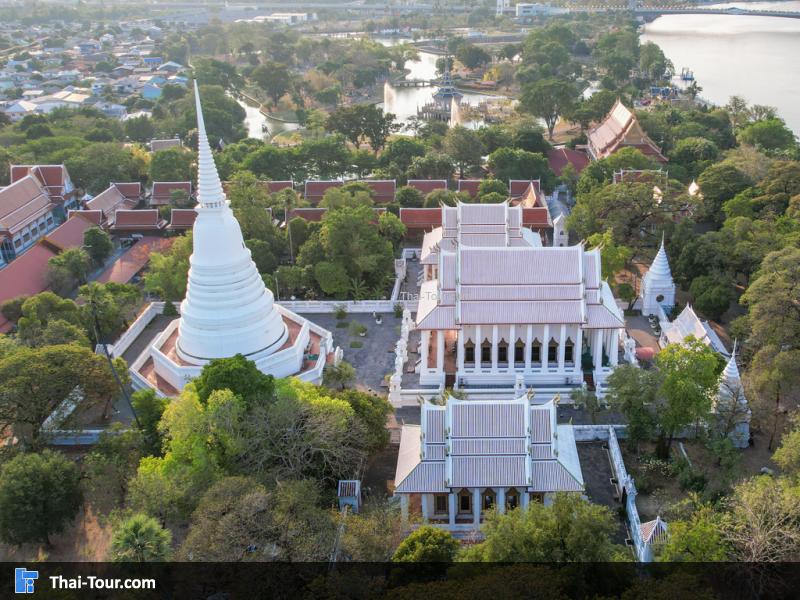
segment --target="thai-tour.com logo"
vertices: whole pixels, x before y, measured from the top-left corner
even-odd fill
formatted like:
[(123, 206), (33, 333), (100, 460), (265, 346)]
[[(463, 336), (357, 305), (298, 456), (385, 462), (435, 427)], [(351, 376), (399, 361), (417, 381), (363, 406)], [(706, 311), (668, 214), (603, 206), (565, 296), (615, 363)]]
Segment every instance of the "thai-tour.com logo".
[[(79, 575), (74, 577), (67, 577), (60, 575), (53, 575), (42, 579), (49, 580), (50, 589), (59, 590), (78, 590), (82, 589), (101, 590), (156, 590), (156, 580), (151, 578), (111, 578)], [(15, 594), (33, 594), (35, 589), (35, 582), (39, 577), (39, 572), (30, 570), (23, 567), (15, 568)]]
[(35, 587), (35, 581), (39, 576), (38, 571), (33, 571), (23, 567), (21, 568), (15, 568), (15, 594), (33, 594)]

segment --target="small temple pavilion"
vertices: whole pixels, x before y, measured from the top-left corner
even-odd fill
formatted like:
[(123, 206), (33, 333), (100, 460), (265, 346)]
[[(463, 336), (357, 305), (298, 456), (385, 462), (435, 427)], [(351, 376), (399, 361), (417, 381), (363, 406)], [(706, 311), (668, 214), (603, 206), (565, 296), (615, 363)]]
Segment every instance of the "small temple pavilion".
[(267, 289), (244, 242), (240, 226), (224, 194), (208, 141), (197, 86), (195, 86), (198, 132), (198, 203), (193, 228), (193, 252), (191, 256), (186, 296), (180, 306), (180, 315), (155, 340), (149, 349), (149, 359), (142, 364), (138, 374), (164, 395), (172, 395), (198, 374), (210, 360), (241, 354), (253, 361), (262, 372), (279, 377), (294, 375), (311, 382), (320, 382), (325, 364), (335, 356), (331, 333), (275, 303), (272, 292)]
[(629, 109), (618, 99), (604, 120), (588, 131), (586, 149), (591, 159), (598, 160), (606, 158), (618, 150), (627, 147), (633, 147), (657, 162), (666, 163), (667, 159), (656, 144), (645, 132), (639, 123), (634, 113)]

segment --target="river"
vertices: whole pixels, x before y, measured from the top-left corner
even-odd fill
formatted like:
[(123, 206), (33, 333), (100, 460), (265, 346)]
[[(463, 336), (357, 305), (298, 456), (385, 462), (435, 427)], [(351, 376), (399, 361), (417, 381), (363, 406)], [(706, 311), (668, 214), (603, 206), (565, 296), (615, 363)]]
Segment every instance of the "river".
[[(743, 96), (750, 103), (769, 105), (777, 108), (779, 115), (796, 134), (800, 133), (800, 20), (784, 18), (754, 17), (735, 15), (667, 15), (647, 24), (641, 37), (642, 42), (651, 41), (659, 45), (679, 73), (683, 66), (692, 69), (697, 82), (703, 89), (700, 95), (715, 104), (724, 105), (733, 94)], [(719, 4), (713, 6), (726, 7), (732, 6), (753, 10), (759, 9), (800, 11), (800, 0), (783, 2), (756, 2)]]

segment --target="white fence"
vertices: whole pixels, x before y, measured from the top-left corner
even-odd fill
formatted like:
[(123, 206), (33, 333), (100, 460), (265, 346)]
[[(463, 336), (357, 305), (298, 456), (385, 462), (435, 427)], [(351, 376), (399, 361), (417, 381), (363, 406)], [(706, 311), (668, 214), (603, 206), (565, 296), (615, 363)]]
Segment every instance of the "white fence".
[[(155, 317), (163, 313), (166, 302), (151, 302), (125, 332), (120, 337), (114, 344), (107, 344), (106, 346), (110, 355), (114, 358), (121, 356), (139, 336)], [(101, 345), (97, 345), (96, 353), (101, 354), (105, 354)]]
[(652, 553), (650, 548), (641, 537), (641, 524), (635, 500), (637, 492), (633, 479), (627, 472), (618, 442), (615, 426), (607, 426), (608, 436), (608, 446), (612, 464), (612, 470), (621, 494), (624, 489), (625, 495), (626, 514), (628, 521), (628, 526), (631, 538), (637, 558), (641, 562), (652, 562)]
[(609, 440), (610, 431), (614, 431), (617, 437), (626, 438), (626, 425), (614, 424), (612, 425), (573, 425), (574, 438), (576, 442), (605, 441)]

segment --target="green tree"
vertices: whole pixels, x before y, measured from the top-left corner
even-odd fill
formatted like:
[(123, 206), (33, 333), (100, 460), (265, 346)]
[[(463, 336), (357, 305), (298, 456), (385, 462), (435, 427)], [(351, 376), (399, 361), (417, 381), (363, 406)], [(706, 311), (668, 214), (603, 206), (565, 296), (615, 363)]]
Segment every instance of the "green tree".
[(178, 238), (164, 254), (155, 252), (151, 254), (148, 268), (144, 276), (144, 287), (147, 292), (156, 294), (166, 301), (174, 302), (183, 299), (185, 295), (189, 268), (189, 258), (192, 252), (192, 236), (190, 232)]
[(752, 182), (746, 175), (730, 163), (724, 161), (712, 165), (702, 172), (697, 180), (702, 196), (702, 214), (708, 220), (714, 222), (721, 223), (724, 218), (722, 208), (723, 204), (750, 186)]
[(661, 373), (662, 378), (658, 393), (662, 400), (657, 411), (660, 432), (658, 453), (663, 458), (668, 458), (671, 444), (675, 434), (707, 417), (710, 411), (712, 392), (718, 386), (718, 376), (721, 369), (720, 359), (714, 350), (690, 335), (682, 344), (671, 344), (659, 352), (655, 362)]
[(326, 386), (333, 387), (340, 386), (340, 389), (343, 390), (356, 379), (356, 369), (349, 363), (343, 360), (337, 365), (329, 365), (325, 367), (324, 374), (324, 380)]
[(371, 502), (362, 507), (358, 514), (348, 515), (344, 523), (344, 531), (341, 540), (342, 553), (352, 561), (383, 562), (390, 561), (395, 551), (401, 542), (403, 533), (399, 510), (391, 502)]
[(452, 157), (439, 152), (430, 152), (422, 156), (418, 156), (413, 158), (406, 173), (407, 178), (412, 179), (449, 179), (453, 172), (454, 164)]
[(134, 429), (125, 429), (120, 423), (116, 423), (100, 435), (100, 439), (83, 461), (83, 470), (88, 479), (86, 486), (88, 488), (90, 501), (99, 511), (106, 512), (121, 505), (127, 494), (129, 480), (135, 474), (139, 461), (143, 455), (145, 443), (141, 432)]
[(257, 403), (270, 402), (274, 396), (274, 378), (259, 371), (254, 362), (238, 354), (229, 358), (215, 359), (205, 365), (199, 377), (194, 382), (199, 399), (201, 403), (207, 403), (213, 391), (228, 389), (241, 398), (246, 404), (251, 406)]
[(731, 549), (724, 535), (722, 515), (715, 512), (711, 506), (704, 505), (695, 510), (687, 520), (676, 520), (669, 523), (669, 535), (666, 542), (661, 548), (657, 557), (659, 561), (670, 562), (718, 562), (730, 560)]
[(480, 136), (474, 131), (459, 125), (449, 129), (444, 138), (443, 145), (444, 152), (452, 158), (459, 171), (459, 178), (464, 178), (465, 170), (472, 170), (480, 166), (484, 149)]
[(192, 169), (194, 161), (194, 153), (182, 147), (173, 147), (154, 152), (151, 159), (149, 175), (151, 182), (164, 181), (190, 181), (192, 178)]
[(469, 69), (474, 69), (490, 62), (491, 61), (491, 57), (488, 52), (481, 48), (472, 44), (466, 43), (462, 43), (458, 47), (455, 53), (456, 59)]
[(520, 102), (520, 110), (541, 118), (545, 121), (550, 139), (552, 140), (554, 128), (560, 116), (571, 110), (577, 99), (577, 91), (572, 83), (554, 78), (545, 78), (525, 87)]
[(555, 185), (555, 175), (549, 168), (546, 157), (542, 154), (528, 152), (524, 150), (508, 148), (500, 148), (489, 155), (487, 164), (492, 173), (494, 178), (503, 181), (541, 179), (542, 188), (546, 191), (551, 191)]
[(125, 135), (133, 141), (141, 143), (146, 143), (153, 139), (156, 133), (155, 125), (153, 124), (153, 120), (145, 116), (141, 116), (125, 120), (124, 126)]
[(620, 365), (609, 377), (607, 382), (608, 388), (606, 399), (611, 409), (622, 413), (627, 421), (626, 434), (627, 443), (638, 452), (640, 442), (650, 439), (655, 430), (656, 420), (651, 408), (655, 404), (657, 391), (661, 376), (658, 371), (642, 369), (634, 365)]
[(601, 275), (603, 279), (612, 279), (617, 272), (623, 269), (631, 258), (632, 252), (629, 248), (619, 245), (615, 243), (612, 230), (608, 229), (603, 233), (596, 233), (588, 237), (587, 241), (587, 245), (590, 249), (599, 248), (601, 255)]
[(109, 559), (116, 562), (160, 562), (168, 560), (171, 555), (171, 547), (172, 535), (170, 531), (165, 529), (153, 518), (144, 514), (135, 514), (118, 523), (114, 528)]
[(670, 159), (686, 168), (689, 176), (696, 177), (719, 158), (719, 149), (715, 143), (711, 140), (699, 137), (689, 137), (679, 140), (670, 154)]
[(378, 228), (381, 235), (385, 238), (391, 241), (395, 251), (398, 249), (406, 233), (406, 227), (397, 216), (389, 212), (383, 212), (378, 219)]
[(110, 182), (131, 181), (141, 180), (144, 172), (144, 162), (130, 149), (123, 147), (120, 143), (112, 142), (100, 142), (91, 144), (66, 158), (65, 164), (75, 185), (83, 189), (90, 194), (96, 195), (107, 188)]
[(82, 503), (79, 472), (74, 463), (59, 453), (45, 450), (40, 453), (22, 453), (5, 463), (0, 470), (0, 538), (9, 543), (18, 545), (29, 542), (40, 542), (50, 544), (49, 535), (60, 532), (77, 514)]
[(78, 299), (81, 304), (81, 312), (85, 326), (93, 342), (98, 343), (112, 337), (125, 328), (130, 320), (134, 318), (136, 310), (141, 302), (141, 292), (134, 284), (120, 284), (113, 282), (102, 284), (92, 282), (79, 288)]
[(421, 192), (415, 188), (408, 186), (403, 186), (396, 191), (395, 200), (399, 205), (400, 207), (411, 208), (417, 208), (423, 206), (423, 196)]
[(557, 493), (550, 507), (534, 501), (526, 509), (518, 508), (504, 514), (490, 513), (482, 529), (485, 539), (462, 552), (460, 560), (484, 562), (508, 561), (553, 562), (602, 562), (611, 560), (626, 550), (614, 544), (611, 537), (618, 527), (615, 518), (608, 508), (585, 501), (577, 494)]
[(422, 526), (415, 530), (400, 543), (392, 558), (393, 562), (429, 562), (444, 563), (453, 562), (459, 547), (459, 543), (449, 531), (429, 526)]
[(416, 157), (421, 157), (425, 155), (426, 151), (425, 145), (421, 142), (415, 139), (407, 137), (396, 137), (387, 143), (385, 148), (380, 157), (381, 164), (385, 166), (393, 165), (403, 172), (407, 171), (412, 161)]
[(48, 260), (48, 266), (47, 279), (50, 286), (53, 290), (62, 295), (66, 295), (77, 286), (85, 283), (91, 267), (91, 258), (83, 248), (69, 248)]
[(286, 65), (270, 61), (259, 66), (251, 72), (251, 78), (267, 95), (272, 101), (273, 106), (277, 106), (278, 102), (285, 94), (291, 90), (293, 84), (292, 77)]
[(101, 403), (107, 403), (117, 393), (117, 385), (105, 358), (93, 353), (90, 349), (74, 344), (67, 344), (37, 348), (19, 348), (14, 352), (0, 359), (0, 379), (3, 383), (3, 392), (0, 396), (0, 426), (11, 428), (23, 447), (36, 447), (43, 442), (41, 426), (53, 411), (76, 387), (80, 387), (84, 395), (82, 408), (88, 409)]
[(797, 477), (800, 473), (800, 419), (795, 417), (793, 430), (783, 436), (780, 445), (773, 455), (773, 460), (781, 469), (787, 475)]
[(102, 265), (113, 250), (113, 244), (108, 234), (98, 227), (91, 227), (84, 232), (83, 240), (85, 249), (96, 265)]
[(795, 137), (793, 133), (786, 125), (783, 120), (776, 118), (759, 120), (746, 126), (740, 131), (738, 135), (740, 142), (763, 148), (767, 150), (778, 150), (787, 149), (795, 147), (796, 143)]
[[(78, 342), (88, 348), (89, 343), (82, 326), (80, 310), (76, 303), (69, 299), (61, 298), (51, 292), (44, 292), (25, 299), (21, 305), (17, 322), (17, 333), (19, 341), (29, 347), (38, 347), (58, 342), (55, 334), (60, 333), (64, 337), (59, 341), (63, 343)], [(66, 326), (73, 326), (77, 331), (68, 330)]]
[(732, 288), (730, 280), (723, 276), (704, 275), (693, 279), (690, 289), (694, 305), (702, 313), (710, 319), (717, 320), (726, 312), (735, 297)]
[(478, 190), (478, 198), (491, 193), (500, 194), (507, 198), (508, 194), (508, 188), (505, 182), (501, 180), (492, 178), (488, 178), (481, 181)]
[(149, 388), (135, 391), (132, 395), (131, 402), (137, 417), (141, 433), (144, 439), (144, 447), (147, 454), (157, 456), (161, 454), (162, 446), (162, 440), (158, 425), (169, 402), (167, 398), (158, 396), (153, 389)]

